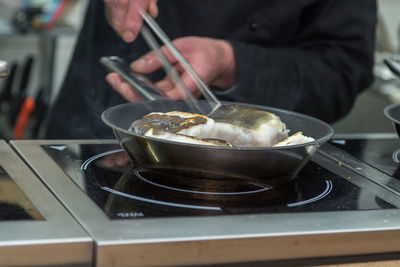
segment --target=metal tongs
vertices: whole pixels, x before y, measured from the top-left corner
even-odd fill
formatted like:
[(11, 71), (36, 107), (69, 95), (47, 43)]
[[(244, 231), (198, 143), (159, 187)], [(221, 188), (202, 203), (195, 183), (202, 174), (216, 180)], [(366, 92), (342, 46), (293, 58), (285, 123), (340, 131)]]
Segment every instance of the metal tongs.
[[(142, 13), (144, 22), (141, 28), (141, 34), (148, 45), (157, 55), (161, 62), (166, 73), (184, 92), (186, 96), (185, 100), (193, 112), (207, 115), (213, 112), (221, 106), (221, 102), (216, 97), (211, 90), (199, 76), (189, 63), (173, 44), (169, 38), (150, 15), (146, 13)], [(136, 88), (143, 97), (149, 100), (155, 100), (161, 98), (160, 96), (165, 97), (164, 93), (153, 84), (144, 76), (140, 74), (132, 72), (123, 61), (123, 60), (117, 57), (104, 57), (100, 60), (107, 68), (118, 73), (129, 83)], [(161, 42), (167, 47), (181, 65), (183, 69), (190, 74), (199, 90), (207, 101), (209, 107), (200, 106), (199, 103), (184, 83), (175, 69), (165, 55), (152, 32), (156, 35)]]
[(395, 75), (399, 78), (400, 78), (400, 56), (395, 57), (387, 58), (386, 58), (383, 60), (384, 62), (387, 66), (392, 72)]

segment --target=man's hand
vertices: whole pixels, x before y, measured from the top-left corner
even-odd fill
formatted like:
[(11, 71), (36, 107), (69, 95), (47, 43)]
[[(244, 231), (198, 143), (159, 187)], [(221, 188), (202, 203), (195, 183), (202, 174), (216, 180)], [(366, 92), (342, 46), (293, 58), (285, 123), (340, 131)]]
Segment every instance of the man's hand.
[[(236, 67), (232, 45), (223, 40), (199, 37), (185, 37), (174, 40), (173, 42), (176, 47), (183, 55), (206, 84), (220, 88), (222, 90), (231, 88), (236, 82)], [(144, 74), (148, 74), (156, 71), (163, 67), (156, 54), (152, 51), (141, 57), (137, 60), (131, 63), (131, 70)], [(141, 100), (140, 95), (116, 73), (109, 73), (106, 78), (113, 88), (129, 101), (133, 102)], [(192, 78), (190, 73), (184, 71), (170, 51), (164, 46), (162, 49), (171, 63), (176, 69), (180, 75), (182, 80), (195, 97), (199, 97), (201, 93)], [(154, 84), (161, 89), (171, 99), (183, 99), (186, 97), (181, 88), (172, 81), (168, 76)]]
[(108, 22), (114, 29), (117, 33), (117, 34), (121, 36), (125, 42), (131, 42), (135, 40), (139, 32), (143, 22), (143, 19), (140, 12), (148, 12), (153, 18), (157, 17), (158, 13), (157, 0), (104, 0), (105, 4), (105, 11)]

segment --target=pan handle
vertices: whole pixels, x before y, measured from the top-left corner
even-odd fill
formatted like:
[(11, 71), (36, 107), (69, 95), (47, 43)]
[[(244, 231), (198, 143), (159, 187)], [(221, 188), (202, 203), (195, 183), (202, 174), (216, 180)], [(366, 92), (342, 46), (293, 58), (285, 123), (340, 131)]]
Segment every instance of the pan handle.
[(102, 57), (99, 62), (102, 64), (110, 71), (118, 73), (121, 77), (138, 91), (142, 97), (146, 99), (151, 101), (163, 99), (167, 98), (163, 92), (158, 88), (145, 76), (141, 74), (132, 71), (129, 66), (122, 58), (115, 56), (111, 56), (107, 57)]

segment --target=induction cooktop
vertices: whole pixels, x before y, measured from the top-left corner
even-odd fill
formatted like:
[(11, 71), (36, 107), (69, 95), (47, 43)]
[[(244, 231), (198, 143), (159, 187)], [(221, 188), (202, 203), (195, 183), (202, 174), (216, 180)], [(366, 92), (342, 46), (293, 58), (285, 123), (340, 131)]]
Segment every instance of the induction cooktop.
[(330, 149), (332, 148), (327, 146), (323, 149), (328, 152), (335, 160), (344, 165), (363, 175), (372, 181), (394, 192), (399, 193), (400, 191), (400, 138), (395, 134), (388, 133), (386, 134), (347, 134), (337, 135), (328, 143), (338, 149)]
[(373, 138), (368, 138), (368, 136), (356, 136), (358, 135), (349, 136), (339, 135), (329, 142), (340, 149), (345, 151), (357, 159), (386, 174), (396, 179), (400, 180), (400, 138), (396, 135), (377, 135)]
[(391, 199), (383, 200), (374, 189), (353, 182), (351, 176), (336, 174), (312, 161), (307, 164), (293, 181), (276, 186), (238, 179), (200, 179), (170, 175), (140, 169), (131, 166), (123, 150), (113, 145), (82, 144), (78, 145), (41, 145), (44, 150), (80, 188), (88, 196), (112, 219), (183, 216), (204, 216), (226, 214), (287, 213), (298, 212), (339, 211), (353, 210), (386, 209), (396, 208), (397, 203), (391, 203)]

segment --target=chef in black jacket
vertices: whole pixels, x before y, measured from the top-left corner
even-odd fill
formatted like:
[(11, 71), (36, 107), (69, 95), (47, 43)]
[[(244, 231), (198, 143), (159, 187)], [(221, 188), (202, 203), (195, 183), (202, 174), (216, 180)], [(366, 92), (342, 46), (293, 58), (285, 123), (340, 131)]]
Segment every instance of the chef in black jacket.
[[(329, 122), (337, 120), (349, 112), (358, 93), (371, 84), (373, 77), (372, 73), (376, 15), (376, 0), (305, 0), (301, 1), (287, 0), (163, 0), (155, 1), (150, 0), (147, 11), (154, 16), (158, 15), (156, 20), (177, 46), (194, 47), (182, 52), (198, 71), (200, 67), (200, 63), (193, 64), (191, 50), (200, 52), (205, 49), (221, 44), (231, 49), (233, 61), (233, 77), (206, 77), (212, 73), (197, 72), (212, 86), (216, 87), (219, 99), (271, 106), (305, 113)], [(107, 108), (137, 98), (120, 80), (107, 74), (105, 70), (98, 62), (101, 57), (113, 55), (120, 56), (129, 62), (134, 61), (136, 69), (148, 73), (155, 65), (144, 67), (136, 62), (149, 52), (149, 48), (137, 33), (116, 29), (108, 12), (108, 22), (105, 15), (105, 4), (109, 6), (114, 0), (92, 0), (90, 4), (68, 72), (57, 99), (51, 111), (47, 131), (47, 138), (64, 138), (73, 139), (96, 138), (113, 138), (112, 132), (100, 119), (101, 113)], [(217, 59), (211, 56), (202, 62), (214, 66), (227, 58)], [(155, 72), (149, 76), (153, 80), (163, 80), (159, 73)], [(108, 83), (103, 79), (107, 76)]]

